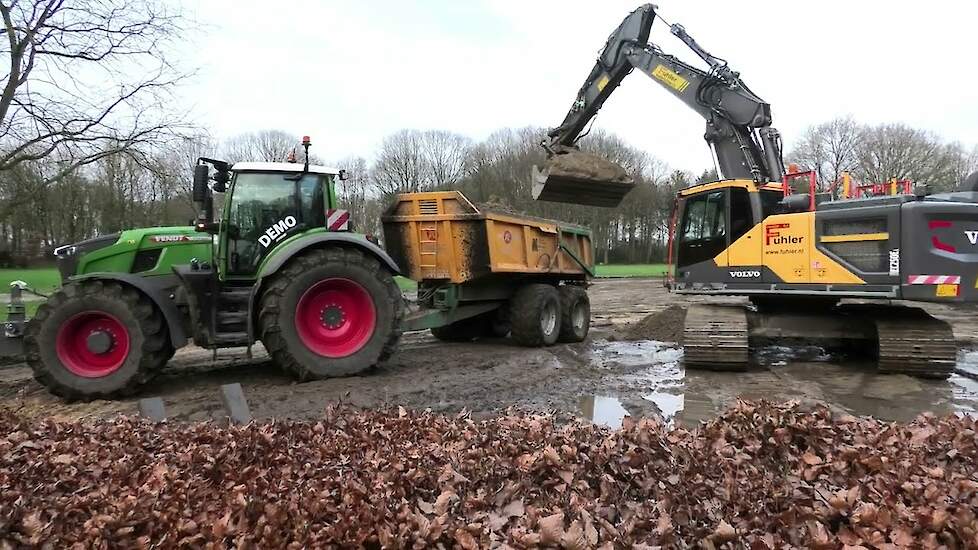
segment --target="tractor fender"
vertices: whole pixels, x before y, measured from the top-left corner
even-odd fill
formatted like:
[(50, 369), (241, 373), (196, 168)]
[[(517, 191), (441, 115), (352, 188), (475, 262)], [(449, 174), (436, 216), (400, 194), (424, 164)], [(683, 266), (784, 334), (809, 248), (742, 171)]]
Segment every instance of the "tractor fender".
[(169, 298), (168, 290), (173, 279), (167, 276), (157, 277), (143, 277), (135, 274), (107, 272), (97, 272), (70, 278), (68, 282), (95, 280), (108, 280), (117, 281), (132, 287), (146, 295), (162, 313), (167, 324), (172, 347), (177, 349), (187, 344), (188, 340), (183, 327), (182, 317), (173, 300)]
[(351, 245), (359, 248), (377, 259), (396, 275), (401, 273), (398, 266), (385, 250), (359, 234), (338, 232), (327, 232), (307, 236), (294, 241), (286, 245), (279, 250), (274, 251), (260, 271), (258, 279), (262, 280), (276, 272), (294, 256), (308, 249), (324, 244), (336, 243)]

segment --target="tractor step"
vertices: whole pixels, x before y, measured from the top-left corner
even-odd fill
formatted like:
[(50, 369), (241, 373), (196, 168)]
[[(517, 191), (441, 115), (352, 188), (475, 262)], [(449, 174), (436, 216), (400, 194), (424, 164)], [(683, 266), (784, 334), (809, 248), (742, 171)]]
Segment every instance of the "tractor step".
[(213, 344), (217, 347), (225, 347), (246, 346), (250, 344), (247, 332), (224, 332), (215, 334)]
[(249, 302), (252, 291), (251, 287), (224, 287), (219, 294), (219, 301), (223, 304), (246, 304)]
[(747, 370), (749, 357), (747, 312), (743, 306), (703, 305), (691, 305), (687, 311), (683, 335), (684, 353), (684, 362), (691, 367), (715, 370), (738, 371)]
[(235, 324), (246, 323), (248, 316), (248, 311), (217, 311), (217, 317), (218, 323), (221, 325)]

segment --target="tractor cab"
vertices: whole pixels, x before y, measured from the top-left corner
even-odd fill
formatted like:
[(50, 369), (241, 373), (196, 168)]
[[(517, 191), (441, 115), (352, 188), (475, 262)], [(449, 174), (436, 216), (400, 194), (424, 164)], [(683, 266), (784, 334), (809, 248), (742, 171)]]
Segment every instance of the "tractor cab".
[(222, 222), (219, 227), (218, 256), (222, 278), (253, 278), (260, 264), (273, 249), (290, 238), (310, 230), (325, 227), (327, 211), (335, 208), (334, 179), (340, 174), (335, 169), (319, 166), (304, 166), (292, 163), (240, 162), (231, 167), (232, 176), (223, 207)]
[[(294, 154), (290, 156), (291, 162), (239, 162), (232, 165), (211, 159), (202, 158), (195, 171), (194, 196), (199, 213), (195, 229), (217, 235), (217, 251), (214, 262), (221, 280), (254, 280), (264, 260), (281, 244), (311, 230), (348, 230), (347, 218), (342, 216), (342, 223), (328, 228), (329, 213), (336, 212), (335, 179), (345, 179), (345, 171), (308, 164), (309, 139), (305, 137), (302, 144), (307, 150), (307, 160), (305, 164), (294, 163)], [(214, 221), (212, 192), (225, 193), (220, 220)], [(208, 164), (216, 168), (216, 174), (210, 176)]]

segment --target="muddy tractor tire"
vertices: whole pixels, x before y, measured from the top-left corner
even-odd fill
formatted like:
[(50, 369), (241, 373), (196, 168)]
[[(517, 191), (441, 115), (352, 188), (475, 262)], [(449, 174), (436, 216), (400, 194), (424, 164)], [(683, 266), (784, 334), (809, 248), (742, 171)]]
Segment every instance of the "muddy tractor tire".
[(519, 289), (510, 300), (509, 308), (512, 337), (518, 344), (529, 347), (549, 346), (556, 342), (559, 335), (561, 323), (561, 306), (559, 292), (555, 287), (547, 284), (529, 284)]
[(109, 281), (85, 281), (67, 284), (39, 307), (35, 316), (27, 325), (24, 341), (27, 360), (36, 380), (54, 394), (69, 400), (111, 399), (131, 395), (158, 373), (172, 354), (167, 327), (160, 312), (148, 298), (133, 288)]
[(336, 247), (309, 251), (292, 260), (270, 280), (260, 298), (258, 325), (260, 338), (273, 359), (278, 365), (301, 381), (351, 375), (362, 371), (388, 358), (394, 351), (401, 334), (401, 322), (404, 310), (401, 293), (390, 272), (374, 258), (354, 248)]
[(591, 312), (588, 294), (584, 288), (573, 285), (564, 285), (559, 288), (561, 302), (562, 316), (558, 341), (567, 343), (580, 342), (585, 340), (589, 332)]
[(436, 339), (446, 342), (470, 342), (486, 334), (489, 320), (482, 315), (475, 316), (457, 321), (447, 325), (430, 329), (432, 334)]

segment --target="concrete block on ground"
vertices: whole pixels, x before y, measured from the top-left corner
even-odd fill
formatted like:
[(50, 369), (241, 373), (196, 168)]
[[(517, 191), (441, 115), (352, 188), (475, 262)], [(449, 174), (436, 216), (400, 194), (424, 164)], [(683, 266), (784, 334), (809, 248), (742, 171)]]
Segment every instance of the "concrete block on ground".
[(233, 424), (246, 424), (252, 420), (252, 416), (242, 388), (239, 383), (225, 384), (220, 387), (221, 391), (222, 401), (225, 409)]
[(139, 400), (138, 405), (139, 414), (144, 417), (154, 421), (164, 421), (166, 418), (165, 406), (163, 400), (159, 397), (153, 397), (149, 398), (144, 398)]

